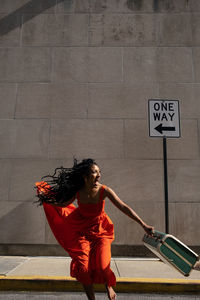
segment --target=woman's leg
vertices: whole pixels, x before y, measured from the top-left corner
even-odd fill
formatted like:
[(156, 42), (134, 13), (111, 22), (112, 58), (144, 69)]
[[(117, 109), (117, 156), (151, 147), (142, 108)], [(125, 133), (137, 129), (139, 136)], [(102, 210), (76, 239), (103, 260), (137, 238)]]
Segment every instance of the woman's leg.
[(88, 300), (95, 300), (95, 296), (93, 288), (93, 285), (85, 285), (83, 284), (84, 289), (88, 298)]
[(91, 276), (89, 270), (90, 246), (90, 242), (83, 237), (77, 240), (75, 246), (73, 247), (77, 250), (72, 252), (70, 252), (71, 258), (72, 256), (71, 269), (71, 276), (76, 278), (82, 284), (88, 299), (89, 300), (95, 300), (95, 296), (94, 294)]
[(115, 292), (111, 286), (110, 288), (107, 284), (106, 287), (108, 298), (110, 300), (116, 300), (117, 296)]
[(101, 273), (104, 278), (104, 279), (106, 282), (106, 289), (109, 300), (115, 300), (116, 298), (117, 297), (115, 292), (112, 287), (113, 286), (116, 284), (116, 279), (114, 274), (110, 267), (111, 255), (111, 245), (109, 240), (105, 239), (100, 239), (98, 242), (98, 249), (96, 255), (96, 266), (97, 270)]

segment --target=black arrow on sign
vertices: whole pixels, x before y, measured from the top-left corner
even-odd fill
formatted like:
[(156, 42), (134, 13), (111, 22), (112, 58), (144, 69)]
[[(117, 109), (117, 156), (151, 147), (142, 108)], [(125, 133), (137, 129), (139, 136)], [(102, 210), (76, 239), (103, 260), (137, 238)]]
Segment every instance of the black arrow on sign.
[(156, 127), (155, 126), (155, 130), (157, 130), (161, 135), (163, 132), (164, 131), (175, 131), (175, 127), (173, 127), (163, 126), (162, 123), (160, 124)]

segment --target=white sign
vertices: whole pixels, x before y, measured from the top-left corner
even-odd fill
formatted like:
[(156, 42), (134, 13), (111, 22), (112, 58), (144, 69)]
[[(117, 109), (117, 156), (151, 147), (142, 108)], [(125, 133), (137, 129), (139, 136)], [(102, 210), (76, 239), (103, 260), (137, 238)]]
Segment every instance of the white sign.
[(180, 126), (179, 105), (179, 101), (177, 100), (171, 100), (151, 99), (148, 101), (149, 123), (149, 133), (150, 137), (180, 137)]

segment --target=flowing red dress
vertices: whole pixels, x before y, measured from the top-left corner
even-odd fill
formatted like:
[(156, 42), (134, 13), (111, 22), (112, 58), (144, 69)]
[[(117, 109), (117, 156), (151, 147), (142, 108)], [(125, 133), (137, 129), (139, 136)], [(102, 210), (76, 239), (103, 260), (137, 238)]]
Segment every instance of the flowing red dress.
[[(116, 286), (116, 278), (110, 267), (111, 253), (111, 244), (114, 239), (114, 227), (112, 221), (104, 211), (105, 201), (103, 197), (105, 186), (102, 186), (100, 192), (99, 203), (89, 203), (85, 204), (80, 202), (79, 193), (77, 193), (76, 197), (78, 201), (78, 208), (73, 203), (65, 207), (53, 206), (50, 204), (43, 203), (44, 210), (51, 229), (60, 245), (68, 252), (72, 259), (70, 269), (70, 274), (83, 284), (87, 285), (95, 283), (101, 283), (106, 284), (109, 286)], [(44, 187), (48, 185), (44, 182), (37, 182), (36, 185), (39, 191), (45, 191)]]

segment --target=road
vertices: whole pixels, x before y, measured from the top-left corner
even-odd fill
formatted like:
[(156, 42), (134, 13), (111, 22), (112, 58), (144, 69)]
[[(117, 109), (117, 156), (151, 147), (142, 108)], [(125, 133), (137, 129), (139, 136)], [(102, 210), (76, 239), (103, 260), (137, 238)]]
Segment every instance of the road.
[[(12, 292), (0, 292), (0, 300), (56, 300), (87, 300), (86, 296), (82, 293), (49, 293), (27, 292), (20, 292), (16, 293)], [(174, 300), (195, 300), (200, 299), (200, 295), (171, 295), (149, 294), (124, 294), (120, 293), (117, 297), (117, 300)], [(100, 300), (107, 299), (106, 294), (100, 293), (102, 294), (98, 293), (96, 295), (96, 300)]]

